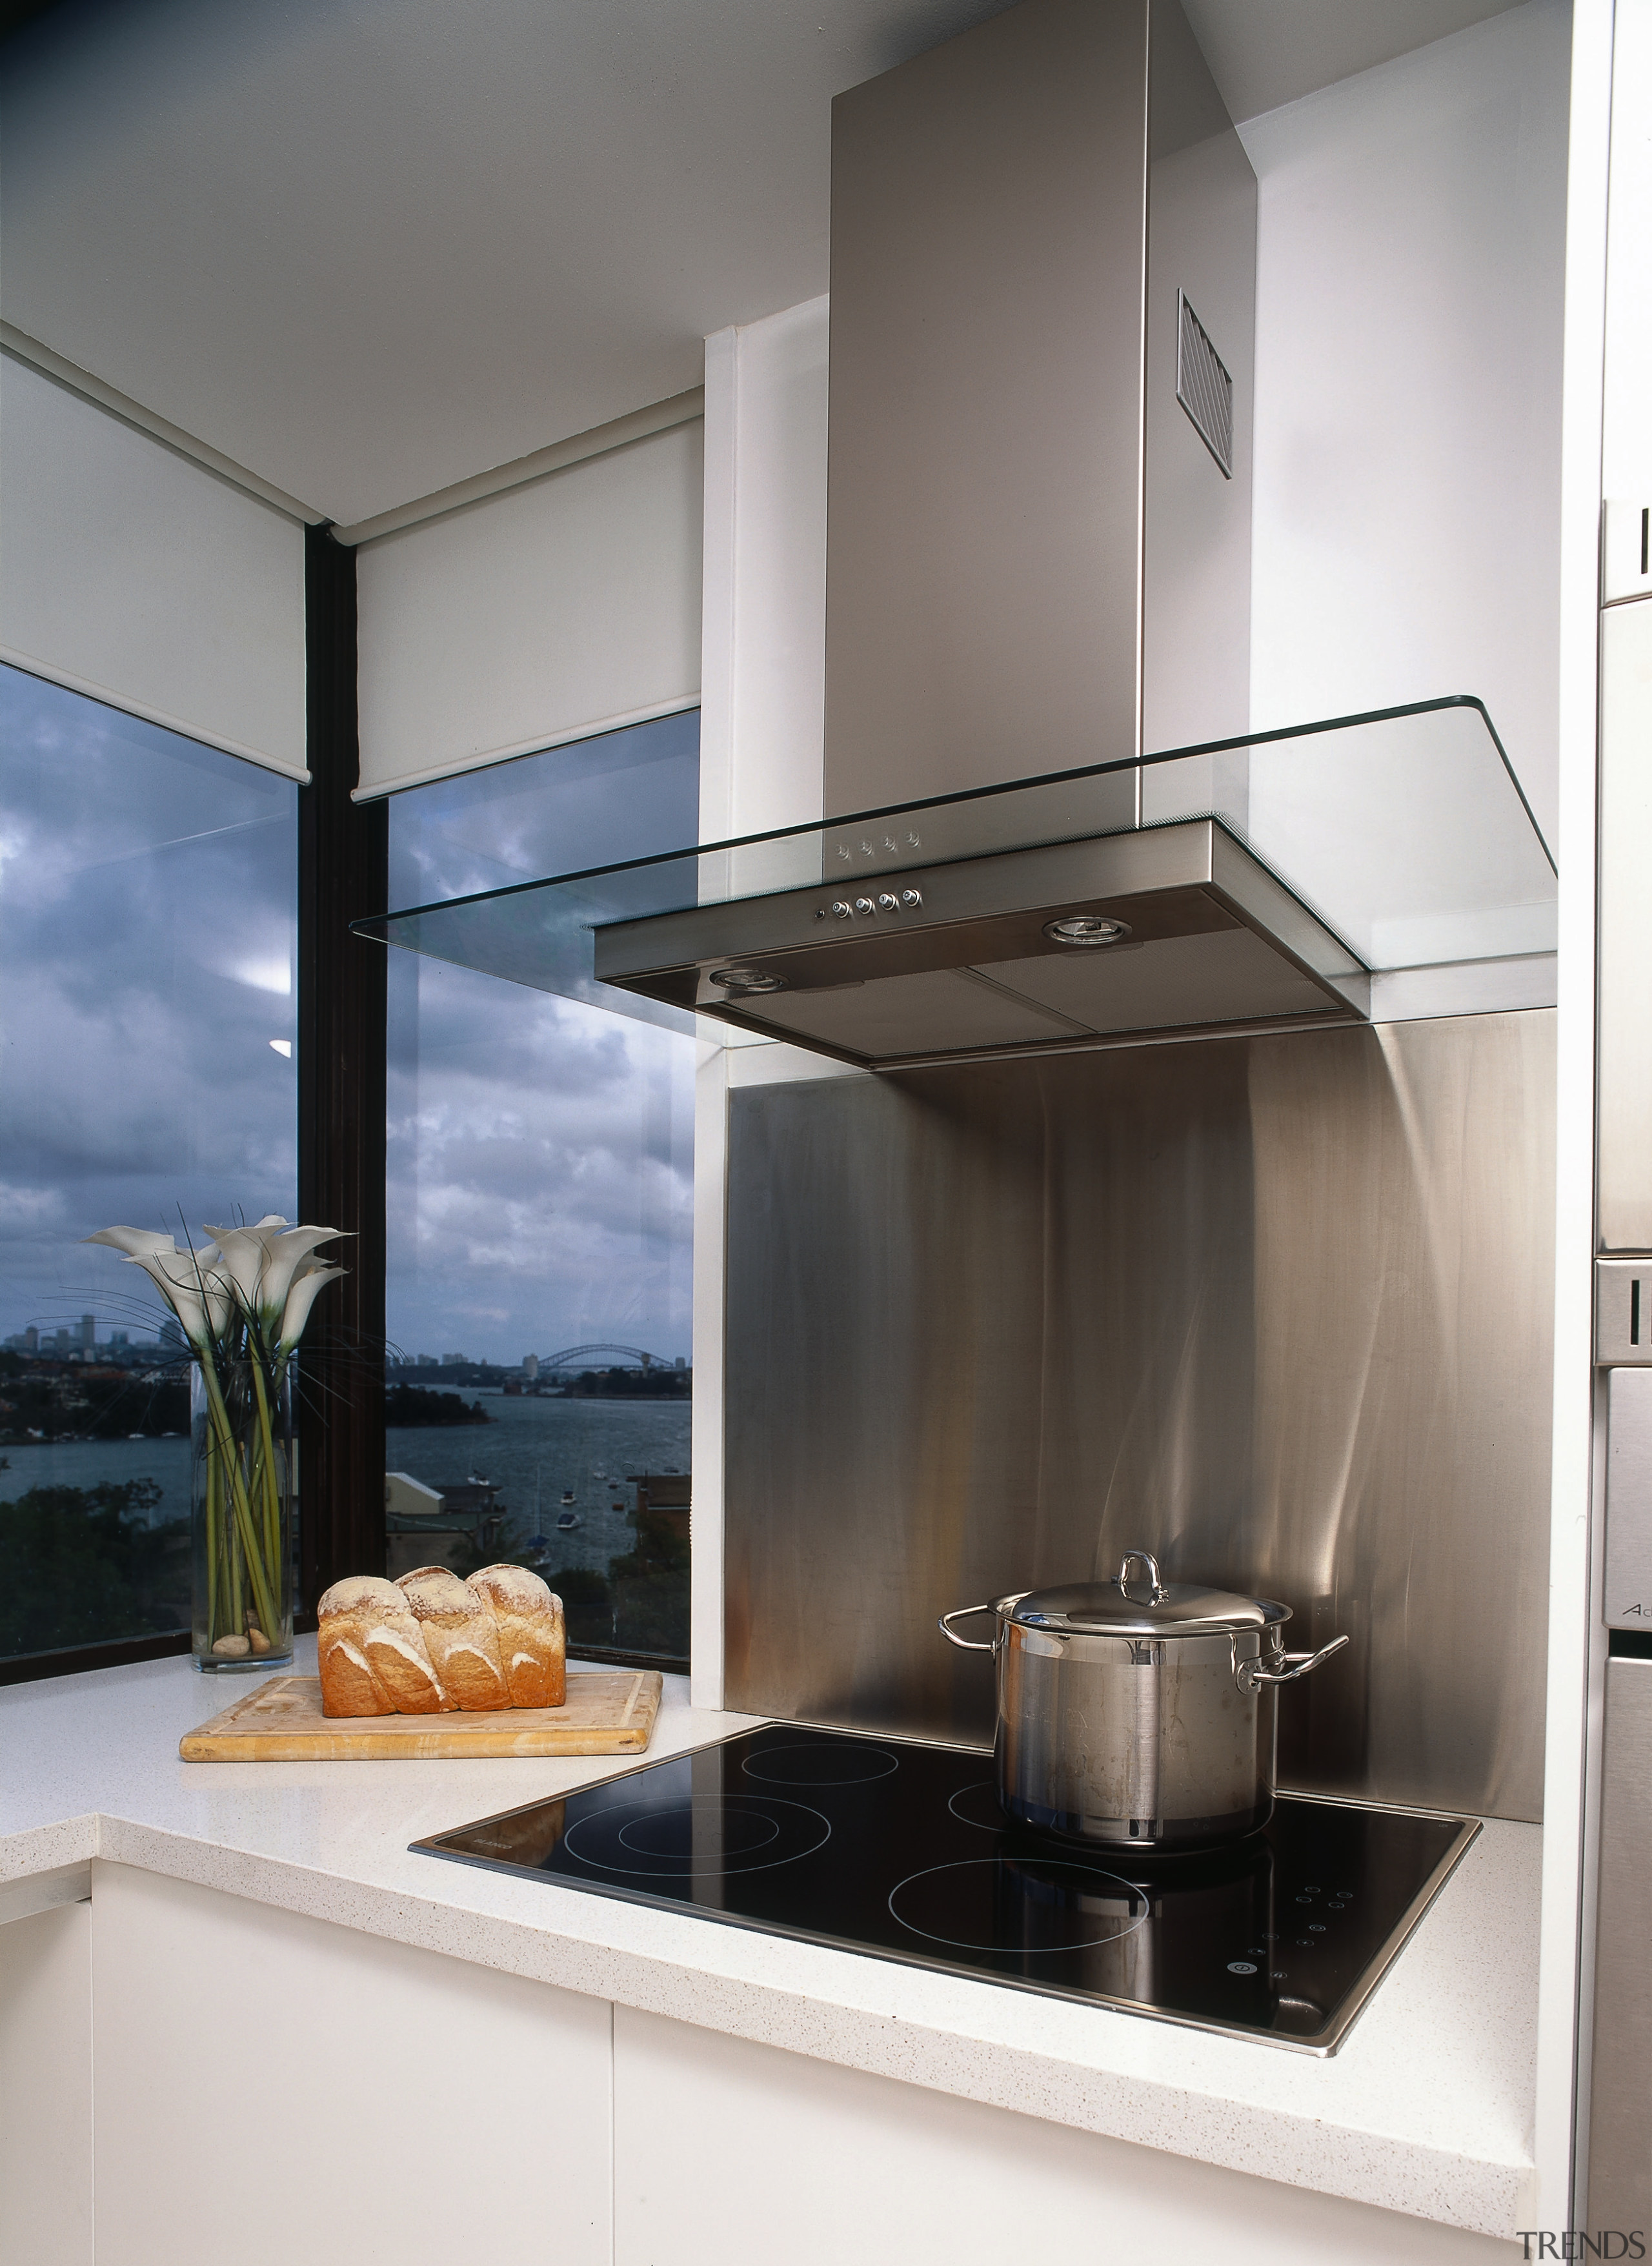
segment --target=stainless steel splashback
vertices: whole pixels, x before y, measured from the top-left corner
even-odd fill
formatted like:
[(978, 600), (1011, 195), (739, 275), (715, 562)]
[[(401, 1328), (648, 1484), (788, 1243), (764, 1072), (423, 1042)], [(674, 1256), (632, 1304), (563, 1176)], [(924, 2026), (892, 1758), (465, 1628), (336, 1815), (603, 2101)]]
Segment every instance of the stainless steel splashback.
[(1540, 1815), (1549, 1429), (1553, 1017), (1544, 1012), (1188, 1043), (738, 1090), (730, 1099), (726, 1553), (728, 1706), (754, 1712), (983, 1743), (990, 1737), (990, 1674), (940, 1641), (937, 1613), (1014, 1589), (1110, 1573), (1128, 1546), (1153, 1547), (1171, 1577), (1254, 1589), (1291, 1604), (1299, 1645), (1349, 1631), (1349, 1654), (1281, 1702), (1281, 1778), (1303, 1789), (1533, 1818)]

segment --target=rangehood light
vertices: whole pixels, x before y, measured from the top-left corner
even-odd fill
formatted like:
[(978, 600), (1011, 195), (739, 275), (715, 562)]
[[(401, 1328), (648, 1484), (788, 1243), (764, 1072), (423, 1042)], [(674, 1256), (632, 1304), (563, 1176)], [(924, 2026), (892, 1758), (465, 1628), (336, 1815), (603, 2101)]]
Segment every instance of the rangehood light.
[(785, 979), (778, 975), (753, 969), (727, 968), (712, 971), (709, 981), (733, 997), (776, 993), (786, 988)]
[(1130, 933), (1129, 927), (1122, 922), (1100, 917), (1071, 917), (1050, 921), (1044, 925), (1043, 934), (1052, 941), (1064, 946), (1093, 947), (1111, 946), (1125, 940)]

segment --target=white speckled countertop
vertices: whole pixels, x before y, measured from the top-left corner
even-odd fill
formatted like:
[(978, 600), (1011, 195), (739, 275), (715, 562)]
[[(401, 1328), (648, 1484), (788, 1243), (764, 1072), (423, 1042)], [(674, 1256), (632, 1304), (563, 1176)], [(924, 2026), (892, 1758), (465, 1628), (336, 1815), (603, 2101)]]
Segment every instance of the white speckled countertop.
[[(91, 1859), (110, 1859), (732, 2035), (1267, 2177), (1506, 2238), (1524, 2221), (1531, 2189), (1540, 1831), (1530, 1825), (1489, 1821), (1336, 2055), (1327, 2059), (748, 1931), (411, 1853), (411, 1840), (632, 1767), (635, 1758), (237, 1765), (180, 1763), (178, 1739), (238, 1694), (177, 1659), (0, 1689), (0, 1920), (85, 1894)], [(677, 1752), (749, 1726), (750, 1719), (690, 1708), (686, 1680), (669, 1677), (650, 1758)], [(313, 1639), (300, 1641), (299, 1667), (313, 1672)]]

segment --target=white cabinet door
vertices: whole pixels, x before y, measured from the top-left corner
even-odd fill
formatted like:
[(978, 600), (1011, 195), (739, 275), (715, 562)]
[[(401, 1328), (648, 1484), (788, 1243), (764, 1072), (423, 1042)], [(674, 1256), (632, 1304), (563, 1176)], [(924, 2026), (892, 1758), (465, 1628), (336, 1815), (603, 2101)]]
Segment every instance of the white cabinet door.
[(1478, 2234), (1320, 2195), (618, 2007), (615, 2011), (615, 2266), (1001, 2266), (1014, 2257), (1066, 2257), (1087, 2266), (1136, 2266), (1143, 2260), (1212, 2261), (1237, 2266), (1507, 2266), (1511, 2246)]
[(0, 1926), (0, 2266), (92, 2266), (91, 1908), (82, 1901), (37, 1912)]
[(337, 2259), (359, 2266), (449, 2266), (487, 2255), (521, 2266), (607, 2266), (611, 2255), (611, 2015), (607, 2003), (120, 1865), (97, 1864), (92, 1876), (95, 2184), (98, 2266), (168, 2266), (219, 2256), (248, 2266)]

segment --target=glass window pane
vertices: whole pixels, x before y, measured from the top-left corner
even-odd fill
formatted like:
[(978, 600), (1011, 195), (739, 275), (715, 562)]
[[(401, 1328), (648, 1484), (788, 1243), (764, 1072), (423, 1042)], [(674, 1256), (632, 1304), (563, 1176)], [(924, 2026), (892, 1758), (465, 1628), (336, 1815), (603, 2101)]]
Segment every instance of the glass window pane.
[(113, 1223), (199, 1236), (202, 1223), (294, 1212), (296, 1187), (295, 987), (297, 786), (275, 775), (12, 669), (0, 666), (0, 1656), (181, 1629), (188, 1626), (186, 1373), (158, 1299), (140, 1271), (80, 1238)]
[[(464, 1572), (501, 1559), (530, 1565), (565, 1599), (572, 1648), (681, 1659), (688, 1655), (693, 1049), (685, 1036), (411, 954), (390, 955), (387, 1502), (391, 1575), (436, 1561)], [(566, 867), (649, 855), (697, 830), (698, 715), (690, 713), (394, 795), (389, 816), (392, 897), (457, 895)]]

